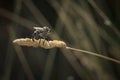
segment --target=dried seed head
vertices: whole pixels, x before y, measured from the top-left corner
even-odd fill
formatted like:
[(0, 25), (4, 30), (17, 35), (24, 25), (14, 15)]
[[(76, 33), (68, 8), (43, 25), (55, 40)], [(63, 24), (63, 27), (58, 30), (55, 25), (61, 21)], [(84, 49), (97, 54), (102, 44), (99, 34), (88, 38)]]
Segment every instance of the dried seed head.
[(71, 50), (77, 51), (89, 54), (95, 56), (106, 59), (107, 60), (115, 62), (120, 64), (120, 61), (106, 56), (102, 55), (92, 52), (79, 49), (68, 47), (67, 47), (65, 42), (57, 40), (49, 41), (48, 41), (44, 39), (40, 39), (38, 40), (34, 39), (34, 42), (32, 39), (28, 38), (20, 38), (22, 39), (17, 39), (13, 41), (13, 43), (19, 45), (24, 46), (28, 46), (39, 47), (40, 46), (46, 49), (55, 48), (53, 47), (65, 48)]
[(38, 40), (34, 39), (34, 42), (32, 39), (28, 38), (20, 38), (22, 39), (17, 39), (13, 41), (13, 43), (19, 45), (24, 46), (28, 46), (39, 47), (40, 46), (47, 49), (56, 47), (65, 48), (66, 47), (66, 43), (62, 41), (57, 40), (49, 41), (48, 41), (44, 39), (40, 39)]

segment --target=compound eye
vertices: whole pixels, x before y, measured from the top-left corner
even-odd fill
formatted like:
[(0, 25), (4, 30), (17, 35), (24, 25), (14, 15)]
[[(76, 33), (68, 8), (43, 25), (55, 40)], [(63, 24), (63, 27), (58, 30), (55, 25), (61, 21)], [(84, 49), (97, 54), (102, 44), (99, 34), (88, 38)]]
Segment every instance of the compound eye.
[(48, 32), (51, 32), (51, 29), (48, 29)]
[(44, 25), (43, 29), (47, 29), (49, 27), (45, 26)]
[(49, 27), (46, 26), (42, 28), (48, 32), (50, 32), (51, 31)]
[(51, 32), (51, 29), (49, 28), (47, 28), (47, 32)]

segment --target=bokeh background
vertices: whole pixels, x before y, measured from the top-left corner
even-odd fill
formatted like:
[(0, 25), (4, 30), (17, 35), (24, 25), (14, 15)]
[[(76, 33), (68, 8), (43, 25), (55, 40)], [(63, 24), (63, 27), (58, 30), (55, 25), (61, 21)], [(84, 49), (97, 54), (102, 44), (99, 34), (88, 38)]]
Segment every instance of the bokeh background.
[(0, 0), (0, 80), (120, 80), (120, 64), (116, 63), (100, 58), (91, 55), (65, 49), (56, 48), (50, 49), (46, 49), (39, 47), (38, 48), (17, 46), (12, 43), (13, 40), (17, 38), (24, 38), (29, 37), (30, 39), (33, 32), (33, 26), (38, 26), (42, 27), (44, 26), (48, 26), (53, 30), (49, 36), (51, 40), (55, 39), (62, 40), (66, 42), (68, 46), (85, 50), (95, 52), (115, 59), (120, 60), (120, 0)]

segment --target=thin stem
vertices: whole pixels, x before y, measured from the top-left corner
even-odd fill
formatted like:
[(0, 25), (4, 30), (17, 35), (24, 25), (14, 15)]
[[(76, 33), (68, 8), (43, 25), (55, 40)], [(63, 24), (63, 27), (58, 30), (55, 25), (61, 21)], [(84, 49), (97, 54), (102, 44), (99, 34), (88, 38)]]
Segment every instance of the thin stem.
[(68, 47), (65, 48), (67, 49), (77, 51), (89, 54), (102, 58), (103, 58), (110, 61), (120, 64), (120, 61), (106, 56), (92, 52), (79, 49)]

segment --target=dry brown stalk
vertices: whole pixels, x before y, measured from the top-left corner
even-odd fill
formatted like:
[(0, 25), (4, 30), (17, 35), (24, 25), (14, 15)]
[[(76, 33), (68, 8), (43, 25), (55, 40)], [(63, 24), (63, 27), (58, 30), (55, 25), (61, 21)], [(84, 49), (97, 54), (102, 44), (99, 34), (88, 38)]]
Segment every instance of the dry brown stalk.
[(44, 39), (40, 39), (38, 40), (34, 39), (34, 42), (32, 39), (28, 38), (19, 38), (21, 39), (16, 39), (12, 42), (15, 44), (23, 46), (29, 46), (36, 47), (40, 47), (38, 46), (45, 48), (46, 49), (55, 48), (53, 47), (58, 47), (65, 48), (66, 47), (66, 43), (62, 41), (57, 40), (49, 41), (48, 41)]
[(118, 63), (120, 64), (120, 61), (106, 56), (92, 52), (84, 50), (74, 48), (68, 47), (64, 41), (57, 40), (49, 41), (48, 41), (44, 39), (40, 39), (38, 40), (34, 39), (34, 42), (32, 39), (28, 38), (19, 38), (21, 39), (16, 39), (12, 42), (15, 44), (22, 46), (27, 46), (31, 47), (29, 46), (35, 47), (39, 47), (39, 46), (44, 48), (47, 49), (53, 48), (56, 47), (63, 48), (71, 50), (78, 51), (80, 52), (89, 54), (95, 56), (108, 60), (113, 62)]

